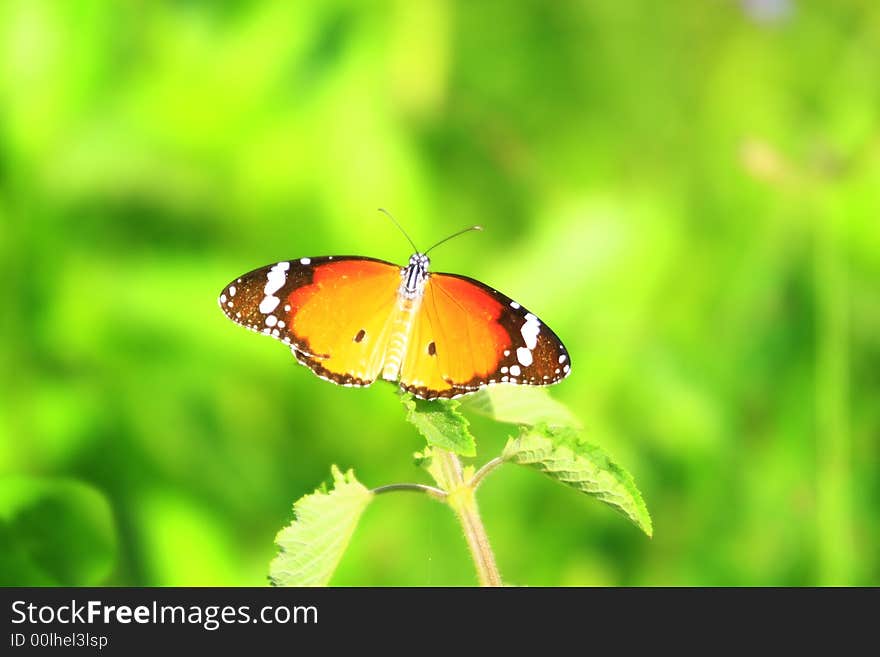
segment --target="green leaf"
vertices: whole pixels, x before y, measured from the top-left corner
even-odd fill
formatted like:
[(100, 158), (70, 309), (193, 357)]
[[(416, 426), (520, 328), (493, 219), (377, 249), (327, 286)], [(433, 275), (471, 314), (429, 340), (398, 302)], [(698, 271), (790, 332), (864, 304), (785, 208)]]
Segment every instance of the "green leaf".
[(448, 468), (448, 465), (444, 467), (444, 463), (449, 464), (448, 460), (442, 457), (438, 458), (434, 451), (428, 446), (421, 452), (414, 453), (415, 464), (429, 473), (436, 483), (442, 490), (449, 491), (460, 485), (460, 480), (468, 481), (473, 477), (474, 471), (473, 466), (466, 466), (462, 467), (460, 476), (453, 475)]
[(543, 425), (524, 429), (519, 436), (508, 441), (502, 455), (505, 460), (535, 468), (556, 480), (594, 497), (611, 506), (627, 517), (650, 537), (653, 531), (651, 519), (643, 500), (630, 474), (614, 462), (602, 449), (583, 440), (579, 431), (571, 428), (551, 428)]
[(553, 399), (545, 387), (496, 385), (488, 387), (466, 398), (463, 404), (463, 409), (482, 414), (501, 422), (529, 425), (545, 424), (549, 426), (580, 426), (579, 421), (566, 405)]
[(423, 400), (415, 398), (409, 394), (404, 394), (400, 397), (407, 410), (406, 419), (417, 428), (429, 445), (457, 453), (463, 456), (474, 456), (476, 452), (475, 441), (468, 428), (469, 422), (458, 412), (459, 402), (454, 400)]
[(94, 586), (102, 583), (112, 571), (116, 554), (116, 533), (111, 509), (104, 495), (91, 486), (71, 480), (18, 476), (0, 477), (0, 586)]
[(277, 534), (275, 541), (280, 549), (279, 553), (271, 563), (269, 576), (272, 584), (278, 586), (322, 586), (328, 583), (340, 560), (356, 528), (362, 513), (372, 498), (372, 493), (357, 480), (351, 470), (343, 474), (335, 465), (331, 468), (334, 488), (328, 492), (325, 485), (294, 503), (295, 520)]

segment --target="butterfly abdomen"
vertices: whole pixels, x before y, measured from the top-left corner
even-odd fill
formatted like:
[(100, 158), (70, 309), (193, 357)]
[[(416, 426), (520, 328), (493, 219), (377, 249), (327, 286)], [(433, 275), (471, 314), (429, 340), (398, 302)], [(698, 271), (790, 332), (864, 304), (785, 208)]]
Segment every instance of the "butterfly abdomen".
[(422, 302), (424, 290), (424, 282), (413, 278), (406, 268), (404, 272), (404, 279), (398, 292), (398, 305), (391, 319), (390, 337), (383, 361), (382, 379), (390, 381), (398, 381), (405, 356), (409, 347), (413, 324)]

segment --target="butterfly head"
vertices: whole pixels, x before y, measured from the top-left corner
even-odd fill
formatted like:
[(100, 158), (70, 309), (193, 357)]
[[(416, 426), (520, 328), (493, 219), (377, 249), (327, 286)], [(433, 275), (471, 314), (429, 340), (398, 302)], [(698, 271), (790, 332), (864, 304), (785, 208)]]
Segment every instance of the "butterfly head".
[(428, 277), (428, 270), (430, 263), (428, 256), (422, 253), (415, 253), (410, 257), (408, 266), (401, 270), (401, 275), (403, 279), (401, 290), (404, 296), (412, 298), (421, 294), (423, 290)]
[(410, 257), (409, 262), (409, 267), (412, 267), (420, 269), (424, 272), (427, 272), (430, 264), (430, 260), (428, 256), (424, 254), (420, 253), (415, 253)]

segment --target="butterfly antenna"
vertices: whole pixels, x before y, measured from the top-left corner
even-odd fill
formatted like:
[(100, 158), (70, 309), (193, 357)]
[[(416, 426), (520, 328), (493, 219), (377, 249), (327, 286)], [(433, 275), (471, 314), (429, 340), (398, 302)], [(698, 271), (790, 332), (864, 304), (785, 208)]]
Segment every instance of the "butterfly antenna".
[(408, 241), (416, 253), (420, 252), (410, 237), (403, 228), (391, 214), (390, 212), (383, 208), (378, 208), (378, 212), (379, 211), (386, 215), (401, 232)]
[(443, 239), (436, 243), (428, 249), (425, 253), (426, 254), (438, 246), (456, 237), (469, 232), (474, 231), (481, 231), (484, 229), (480, 226), (476, 225), (461, 230)]

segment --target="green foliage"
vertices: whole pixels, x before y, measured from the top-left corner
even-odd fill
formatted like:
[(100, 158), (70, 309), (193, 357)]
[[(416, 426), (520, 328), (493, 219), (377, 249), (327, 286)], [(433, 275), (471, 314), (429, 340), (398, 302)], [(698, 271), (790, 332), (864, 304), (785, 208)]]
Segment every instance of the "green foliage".
[(566, 405), (554, 399), (546, 388), (497, 386), (487, 388), (466, 401), (464, 406), (502, 422), (524, 425), (519, 436), (509, 439), (502, 454), (502, 459), (535, 468), (555, 480), (595, 497), (625, 515), (649, 536), (653, 533), (652, 522), (644, 501), (630, 474), (610, 458), (601, 448), (586, 441), (579, 429), (579, 421)]
[(442, 481), (442, 474), (438, 468), (438, 465), (434, 458), (433, 451), (430, 447), (425, 447), (424, 449), (413, 454), (413, 460), (415, 465), (430, 474), (435, 481)]
[[(652, 534), (651, 518), (630, 474), (612, 461), (602, 449), (586, 442), (575, 427), (550, 426), (543, 422), (524, 428), (519, 437), (509, 440), (500, 459), (492, 459), (477, 477), (473, 466), (464, 466), (447, 445), (461, 449), (465, 436), (469, 441), (469, 451), (475, 452), (475, 442), (468, 430), (468, 423), (457, 410), (458, 403), (443, 401), (420, 401), (409, 395), (401, 395), (408, 419), (426, 438), (428, 445), (414, 456), (416, 463), (430, 474), (439, 488), (416, 484), (394, 484), (381, 487), (374, 492), (415, 491), (425, 492), (447, 503), (455, 512), (463, 529), (477, 569), (478, 581), (485, 585), (501, 585), (501, 579), (473, 496), (479, 482), (499, 464), (508, 461), (533, 467), (562, 483), (594, 497), (623, 513), (648, 535)], [(325, 488), (303, 498), (294, 505), (296, 520), (280, 532), (276, 540), (282, 551), (270, 565), (271, 581), (277, 585), (322, 585), (328, 582), (348, 544), (362, 512), (373, 493), (357, 482), (350, 470), (345, 477), (333, 466), (335, 489), (328, 493)], [(516, 387), (513, 394), (491, 397), (503, 403), (488, 404), (478, 401), (483, 410), (521, 424), (527, 419), (552, 417), (561, 424), (574, 416), (545, 393), (537, 395)], [(516, 395), (522, 396), (522, 404), (515, 404)]]
[[(601, 448), (586, 441), (578, 428), (575, 416), (565, 405), (553, 399), (545, 388), (494, 386), (486, 389), (466, 403), (466, 407), (482, 412), (499, 421), (524, 425), (520, 435), (508, 441), (501, 456), (504, 460), (535, 468), (553, 479), (600, 500), (626, 516), (649, 536), (653, 533), (652, 522), (647, 508), (631, 475), (608, 456)], [(467, 427), (466, 421), (450, 403), (425, 402), (405, 397), (404, 402), (408, 409), (407, 419), (418, 427), (427, 426), (429, 430), (422, 430), (423, 435), (432, 437), (428, 444), (442, 447), (456, 441), (447, 439), (443, 432), (448, 429), (454, 435)], [(445, 475), (434, 460), (429, 447), (416, 455), (416, 462), (427, 470), (442, 485)]]
[(105, 498), (92, 487), (77, 482), (29, 477), (2, 477), (0, 483), (0, 586), (94, 586), (104, 581), (112, 567), (116, 551), (115, 528), (110, 508)]
[(579, 431), (569, 428), (553, 428), (545, 426), (536, 426), (524, 429), (519, 436), (510, 439), (504, 449), (502, 456), (505, 460), (536, 469), (557, 481), (598, 499), (614, 508), (627, 517), (649, 536), (653, 533), (651, 518), (640, 494), (630, 474), (618, 465), (600, 448), (585, 441)]
[(463, 408), (491, 417), (500, 422), (529, 425), (546, 424), (550, 426), (579, 426), (579, 421), (567, 406), (553, 398), (546, 387), (497, 385), (485, 388), (463, 400)]
[(372, 498), (372, 493), (358, 481), (351, 470), (343, 474), (334, 464), (331, 469), (334, 487), (328, 491), (325, 485), (294, 503), (294, 519), (291, 524), (279, 532), (275, 541), (280, 551), (270, 565), (270, 581), (277, 586), (315, 586), (326, 585), (332, 576), (358, 524), (362, 513)]
[[(414, 454), (414, 461), (417, 466), (425, 470), (442, 490), (448, 491), (454, 484), (450, 479), (450, 473), (444, 469), (443, 460), (436, 458), (435, 451), (430, 447), (425, 447), (422, 451)], [(463, 475), (464, 479), (468, 479), (473, 473), (473, 468), (470, 466), (465, 466)]]
[(460, 404), (457, 400), (435, 400), (429, 401), (418, 399), (409, 394), (403, 394), (400, 399), (407, 410), (406, 418), (422, 435), (429, 445), (445, 449), (464, 456), (473, 456), (477, 453), (475, 441), (469, 430), (469, 424), (466, 418), (458, 412)]
[[(880, 300), (878, 39), (880, 3), (867, 1), (493, 2), (240, 2), (0, 2), (0, 320), (0, 477), (56, 475), (101, 492), (124, 534), (112, 561), (99, 584), (144, 586), (168, 584), (259, 585), (265, 582), (267, 538), (280, 528), (279, 515), (336, 461), (354, 464), (376, 484), (413, 477), (399, 403), (389, 384), (345, 391), (312, 376), (276, 341), (249, 335), (218, 312), (215, 295), (234, 275), (278, 259), (349, 253), (406, 263), (410, 247), (376, 208), (389, 207), (419, 246), (474, 223), (486, 229), (432, 251), (432, 269), (473, 276), (515, 298), (559, 334), (572, 358), (572, 375), (551, 392), (585, 422), (587, 434), (635, 474), (658, 529), (653, 541), (644, 540), (610, 512), (566, 525), (551, 511), (566, 492), (528, 475), (503, 489), (490, 479), (479, 500), (510, 580), (529, 585), (877, 585), (880, 581)], [(462, 534), (437, 503), (412, 516), (416, 499), (371, 508), (333, 582), (352, 585), (465, 585), (474, 579), (459, 550)], [(469, 415), (481, 449), (504, 446), (506, 428)], [(29, 544), (26, 524), (6, 524), (0, 546)], [(510, 544), (540, 536), (526, 556)], [(757, 6), (787, 6), (774, 18)], [(392, 552), (388, 534), (406, 536)]]

